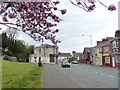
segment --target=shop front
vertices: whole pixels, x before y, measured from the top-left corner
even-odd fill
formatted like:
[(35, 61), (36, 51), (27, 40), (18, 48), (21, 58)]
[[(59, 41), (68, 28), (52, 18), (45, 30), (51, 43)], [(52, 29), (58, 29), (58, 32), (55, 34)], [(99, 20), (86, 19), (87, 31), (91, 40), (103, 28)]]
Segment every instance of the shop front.
[(103, 61), (103, 65), (106, 66), (112, 67), (112, 61), (111, 57), (109, 53), (105, 54), (103, 54), (102, 59)]

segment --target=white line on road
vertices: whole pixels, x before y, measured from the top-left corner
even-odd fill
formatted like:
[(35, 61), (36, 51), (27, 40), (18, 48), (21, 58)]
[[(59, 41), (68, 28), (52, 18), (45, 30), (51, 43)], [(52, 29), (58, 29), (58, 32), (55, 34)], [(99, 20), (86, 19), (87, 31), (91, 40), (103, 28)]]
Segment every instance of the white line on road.
[(99, 72), (94, 72), (97, 73)]
[(115, 76), (109, 75), (107, 76), (112, 77), (113, 77)]

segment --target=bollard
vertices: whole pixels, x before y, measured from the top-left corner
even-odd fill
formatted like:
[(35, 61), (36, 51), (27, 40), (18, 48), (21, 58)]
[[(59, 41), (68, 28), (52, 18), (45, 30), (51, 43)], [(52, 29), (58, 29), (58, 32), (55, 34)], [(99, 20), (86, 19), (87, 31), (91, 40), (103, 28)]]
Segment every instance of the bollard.
[(41, 67), (42, 66), (42, 62), (40, 60), (38, 63), (38, 67)]

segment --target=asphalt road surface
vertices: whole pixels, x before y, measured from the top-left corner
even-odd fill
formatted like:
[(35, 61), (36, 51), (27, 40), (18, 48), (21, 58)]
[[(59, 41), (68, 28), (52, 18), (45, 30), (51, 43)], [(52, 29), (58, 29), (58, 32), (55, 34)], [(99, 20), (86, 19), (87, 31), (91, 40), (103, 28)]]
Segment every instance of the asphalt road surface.
[(44, 67), (45, 67), (44, 72), (44, 81), (43, 88), (118, 88), (118, 69), (116, 68), (106, 67), (94, 66), (83, 64), (71, 64), (71, 67), (69, 68), (63, 68), (59, 65), (53, 64), (45, 64)]

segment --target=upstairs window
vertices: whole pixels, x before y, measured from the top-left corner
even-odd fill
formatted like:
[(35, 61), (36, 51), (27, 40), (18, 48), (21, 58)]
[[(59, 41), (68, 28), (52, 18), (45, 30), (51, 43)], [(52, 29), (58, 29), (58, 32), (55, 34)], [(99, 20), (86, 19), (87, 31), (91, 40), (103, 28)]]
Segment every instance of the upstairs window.
[(119, 45), (118, 44), (118, 40), (114, 40), (113, 43), (113, 47), (114, 51), (118, 51)]
[(109, 48), (110, 47), (107, 46), (103, 47), (103, 52), (109, 52)]
[(113, 43), (113, 48), (119, 48), (118, 41), (119, 40), (114, 40)]

